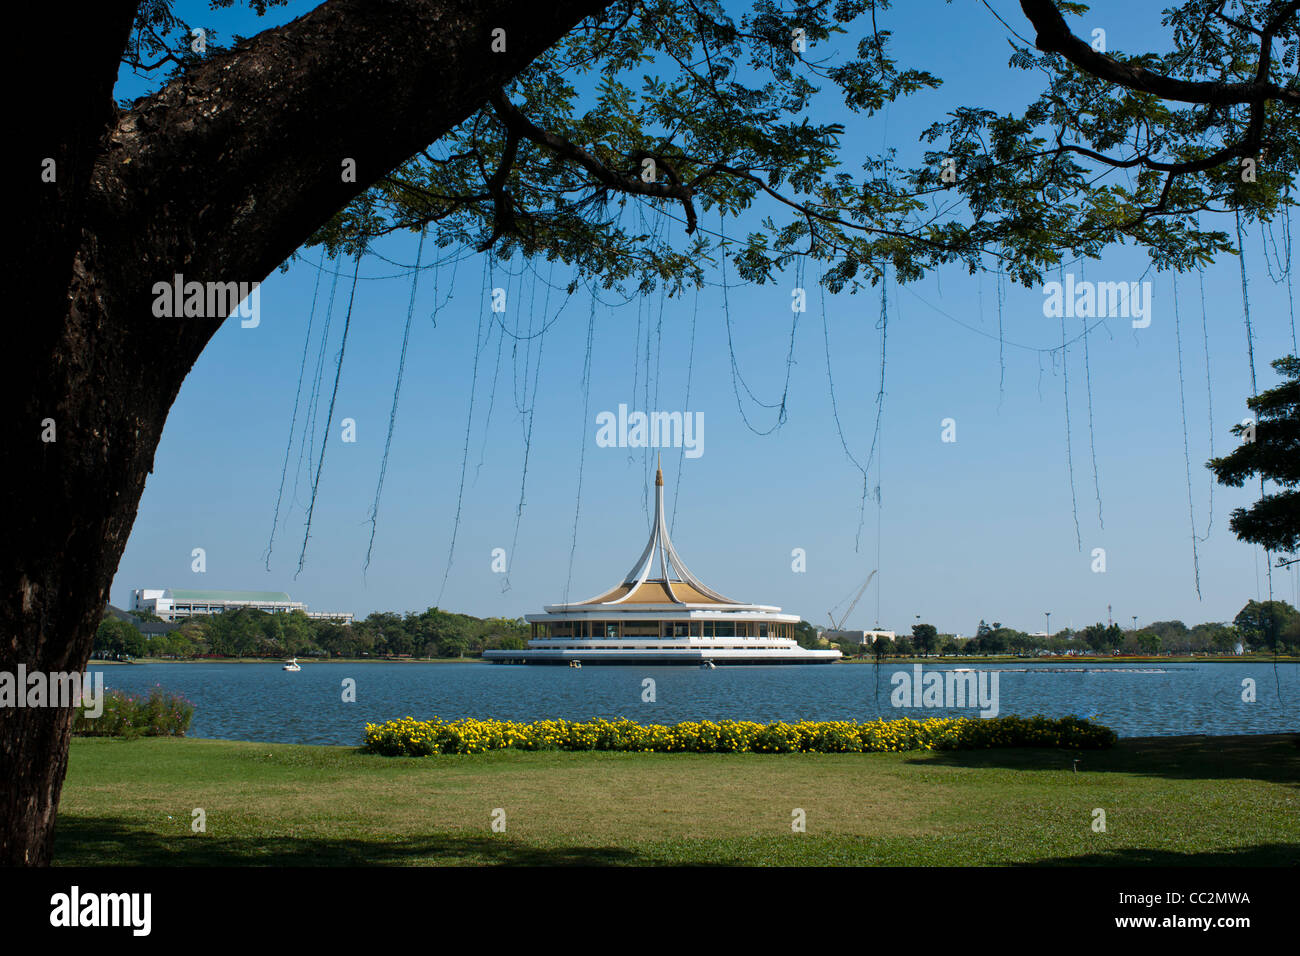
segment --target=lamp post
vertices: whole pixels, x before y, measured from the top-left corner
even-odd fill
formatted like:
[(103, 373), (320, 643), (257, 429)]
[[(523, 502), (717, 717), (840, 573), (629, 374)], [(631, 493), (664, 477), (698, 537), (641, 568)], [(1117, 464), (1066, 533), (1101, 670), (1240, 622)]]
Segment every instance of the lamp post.
[(1046, 634), (1045, 636), (1050, 638), (1051, 634), (1050, 627), (1050, 620), (1051, 612), (1045, 612), (1046, 626)]

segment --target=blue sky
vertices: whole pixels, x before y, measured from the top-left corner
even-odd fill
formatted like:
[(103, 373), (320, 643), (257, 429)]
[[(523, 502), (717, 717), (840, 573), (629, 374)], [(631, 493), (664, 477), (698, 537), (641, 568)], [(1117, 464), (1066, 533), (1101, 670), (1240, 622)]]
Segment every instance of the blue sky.
[[(1095, 330), (1060, 359), (1061, 323), (1043, 316), (1043, 292), (950, 268), (905, 288), (889, 282), (885, 397), (869, 499), (858, 531), (863, 479), (840, 447), (827, 384), (827, 336), (839, 416), (851, 453), (865, 462), (875, 426), (881, 362), (880, 293), (825, 295), (825, 314), (809, 267), (808, 311), (797, 318), (785, 425), (764, 437), (747, 428), (738, 409), (727, 344), (728, 310), (740, 373), (763, 403), (780, 399), (791, 332), (793, 273), (774, 286), (744, 286), (729, 269), (725, 308), (717, 269), (697, 297), (605, 299), (595, 305), (591, 385), (584, 418), (583, 365), (592, 297), (582, 288), (565, 303), (566, 270), (498, 263), (491, 278), (477, 253), (422, 275), (370, 568), (362, 571), (411, 285), (405, 270), (371, 255), (364, 260), (305, 565), (297, 575), (308, 481), (296, 435), (269, 573), (264, 565), (318, 269), (319, 249), (264, 281), (257, 329), (228, 319), (187, 380), (171, 413), (111, 595), (122, 606), (137, 586), (282, 589), (316, 609), (419, 611), (432, 604), (477, 615), (522, 615), (563, 599), (592, 596), (620, 580), (645, 544), (654, 453), (596, 446), (596, 414), (619, 407), (701, 413), (705, 453), (692, 460), (666, 449), (664, 464), (674, 543), (694, 573), (725, 594), (785, 608), (821, 625), (879, 567), (880, 571), (847, 626), (907, 629), (919, 617), (944, 631), (970, 634), (981, 618), (1028, 630), (1105, 621), (1109, 603), (1118, 622), (1230, 620), (1248, 599), (1268, 595), (1264, 556), (1228, 531), (1229, 510), (1252, 501), (1252, 491), (1213, 487), (1203, 463), (1236, 443), (1228, 428), (1246, 416), (1250, 381), (1238, 260), (1227, 255), (1204, 272), (1205, 335), (1199, 275), (1177, 277), (1187, 429), (1201, 593), (1195, 591), (1172, 275), (1148, 272), (1146, 255), (1129, 247), (1066, 270), (1093, 281), (1151, 281), (1154, 297), (1149, 328), (1114, 318)], [(1010, 110), (1034, 94), (1007, 65), (1006, 29), (978, 2), (914, 2), (887, 16), (899, 60), (939, 73), (946, 84), (873, 119), (835, 112), (848, 126), (847, 156), (891, 143), (905, 161), (917, 151), (917, 132), (958, 104)], [(1259, 389), (1276, 383), (1268, 361), (1292, 350), (1288, 288), (1270, 279), (1258, 226), (1247, 237), (1246, 260)], [(1161, 45), (1157, 5), (1099, 4), (1080, 25), (1105, 27), (1113, 48)], [(244, 11), (198, 11), (193, 19), (246, 35), (314, 6), (296, 3), (263, 21)], [(350, 279), (350, 262), (337, 295), (322, 387), (328, 400)], [(474, 359), (492, 320), (486, 289), (509, 289), (502, 325), (528, 339), (506, 339), (498, 367), (499, 325)], [(468, 464), (453, 563), (447, 571), (471, 396)], [(320, 284), (305, 387), (310, 389), (330, 278)], [(416, 239), (403, 235), (374, 248), (399, 264), (414, 262)], [(1274, 596), (1296, 602), (1297, 573), (1274, 570)], [(772, 428), (774, 410), (755, 406), (741, 391), (745, 413), (759, 431)], [(516, 526), (529, 409), (532, 425), (523, 510)], [(992, 6), (1024, 33), (1018, 4), (1000, 0)], [(492, 572), (494, 548), (508, 550), (509, 574)], [(140, 81), (124, 75), (117, 95), (139, 95)], [(356, 420), (356, 443), (341, 442), (343, 418)], [(206, 573), (190, 571), (195, 547), (206, 550)], [(575, 556), (570, 566), (580, 470), (582, 487)], [(1093, 572), (1093, 548), (1105, 548), (1106, 572)], [(946, 418), (955, 419), (956, 442), (940, 440)], [(806, 551), (806, 572), (791, 570), (796, 547)], [(1066, 319), (1069, 339), (1082, 332), (1082, 319)], [(999, 362), (999, 286), (1005, 345)], [(725, 224), (737, 236), (753, 219)]]

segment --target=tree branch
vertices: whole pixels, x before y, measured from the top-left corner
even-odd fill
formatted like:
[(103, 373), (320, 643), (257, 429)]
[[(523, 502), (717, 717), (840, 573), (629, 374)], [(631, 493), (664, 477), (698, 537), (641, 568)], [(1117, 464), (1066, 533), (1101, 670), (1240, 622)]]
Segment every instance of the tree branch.
[(490, 237), (479, 247), (478, 252), (485, 252), (491, 248), (502, 235), (513, 230), (515, 221), (514, 209), (511, 198), (504, 186), (516, 158), (521, 135), (517, 129), (507, 128), (507, 137), (500, 164), (497, 169), (487, 182), (487, 188), (493, 200), (494, 210), (494, 226)]
[[(374, 3), (369, 0), (328, 0), (301, 17), (211, 55), (120, 116), (96, 165), (91, 230), (100, 236), (100, 249), (123, 274), (165, 277), (183, 268), (195, 278), (262, 279), (338, 210), (482, 108), (492, 90), (500, 88), (587, 17), (605, 8), (611, 0), (554, 0), (543, 7), (522, 7), (507, 0), (406, 0), (400, 3)], [(140, 208), (167, 208), (169, 222), (186, 222), (186, 228), (137, 229)], [(148, 308), (128, 303), (118, 314), (149, 316)], [(494, 51), (495, 30), (504, 30), (504, 51)], [(348, 159), (356, 177), (340, 175)], [(148, 285), (137, 293), (148, 303)]]
[(1022, 10), (1037, 31), (1035, 45), (1042, 51), (1061, 55), (1084, 71), (1098, 78), (1135, 91), (1154, 95), (1166, 100), (1220, 106), (1239, 104), (1258, 105), (1270, 100), (1278, 100), (1293, 106), (1300, 106), (1300, 90), (1287, 89), (1266, 80), (1272, 37), (1288, 17), (1293, 17), (1300, 8), (1300, 0), (1287, 3), (1262, 33), (1260, 68), (1254, 81), (1237, 83), (1181, 80), (1137, 66), (1121, 62), (1096, 50), (1072, 33), (1053, 0), (1021, 0)]
[(646, 182), (638, 176), (612, 169), (588, 151), (566, 139), (543, 129), (532, 122), (509, 101), (499, 88), (488, 97), (490, 102), (507, 129), (581, 166), (604, 186), (623, 192), (663, 199), (677, 200), (683, 205), (687, 220), (687, 234), (694, 233), (696, 226), (696, 215), (693, 203), (693, 191), (689, 186), (678, 181), (675, 172), (671, 174), (669, 183)]

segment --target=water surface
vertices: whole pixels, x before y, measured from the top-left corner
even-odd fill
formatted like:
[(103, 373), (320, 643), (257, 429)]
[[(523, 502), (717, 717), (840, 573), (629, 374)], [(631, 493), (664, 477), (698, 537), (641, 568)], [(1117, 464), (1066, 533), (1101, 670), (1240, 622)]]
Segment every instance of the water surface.
[[(279, 662), (257, 663), (158, 663), (102, 666), (92, 663), (91, 671), (103, 672), (106, 688), (145, 693), (156, 684), (187, 697), (196, 705), (190, 736), (289, 743), (355, 745), (366, 724), (409, 715), (418, 718), (580, 719), (626, 717), (642, 723), (672, 723), (693, 719), (803, 720), (869, 720), (879, 717), (976, 716), (975, 709), (895, 708), (890, 703), (892, 673), (911, 670), (911, 664), (862, 665), (721, 667), (711, 671), (690, 667), (569, 667), (418, 663), (304, 663), (301, 673), (283, 672)], [(1099, 664), (1051, 661), (979, 665), (978, 670), (998, 670), (1000, 714), (1092, 717), (1124, 736), (1272, 733), (1300, 730), (1300, 663), (1243, 663)], [(347, 677), (356, 680), (356, 703), (342, 702), (342, 684)], [(1243, 679), (1255, 680), (1257, 702), (1242, 702)], [(643, 702), (643, 680), (654, 679), (655, 702)], [(925, 671), (975, 665), (936, 663)]]

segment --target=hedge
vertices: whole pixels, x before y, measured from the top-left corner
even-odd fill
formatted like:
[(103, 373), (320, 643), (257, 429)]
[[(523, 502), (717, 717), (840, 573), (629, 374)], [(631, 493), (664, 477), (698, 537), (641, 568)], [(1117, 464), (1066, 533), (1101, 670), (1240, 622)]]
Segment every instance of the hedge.
[(877, 720), (863, 723), (848, 721), (816, 721), (759, 723), (747, 721), (689, 721), (671, 725), (642, 725), (627, 719), (585, 721), (543, 720), (530, 723), (475, 719), (419, 721), (409, 716), (379, 724), (366, 724), (362, 751), (387, 756), (427, 756), (439, 754), (471, 754), (503, 749), (536, 750), (719, 753), (846, 753), (1022, 747), (1053, 747), (1073, 749), (1105, 749), (1118, 740), (1113, 730), (1080, 717), (1059, 718), (1006, 716), (988, 719), (952, 718)]

